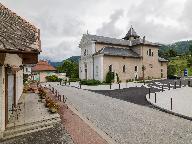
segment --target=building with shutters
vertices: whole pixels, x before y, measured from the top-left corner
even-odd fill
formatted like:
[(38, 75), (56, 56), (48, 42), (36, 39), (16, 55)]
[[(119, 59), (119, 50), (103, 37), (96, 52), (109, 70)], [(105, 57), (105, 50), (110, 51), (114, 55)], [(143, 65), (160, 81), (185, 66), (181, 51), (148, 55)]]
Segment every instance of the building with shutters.
[(141, 38), (132, 27), (131, 27), (125, 37), (121, 39), (112, 38), (108, 37), (93, 35), (88, 34), (84, 34), (80, 42), (79, 47), (81, 50), (81, 58), (79, 64), (79, 75), (80, 79), (93, 79), (103, 81), (105, 81), (107, 73), (110, 71), (115, 73), (115, 76), (118, 76), (120, 80), (124, 82), (127, 80), (144, 79), (156, 79), (167, 78), (167, 67), (168, 61), (158, 56), (158, 51), (160, 47), (160, 44), (150, 42), (145, 39), (145, 37)]
[(38, 61), (38, 55), (41, 51), (40, 38), (40, 30), (4, 6), (0, 2), (0, 24), (1, 22), (0, 29), (0, 136), (1, 138), (4, 130), (5, 130), (11, 116), (16, 107), (17, 107), (18, 101), (23, 91), (23, 65), (28, 64), (36, 64)]

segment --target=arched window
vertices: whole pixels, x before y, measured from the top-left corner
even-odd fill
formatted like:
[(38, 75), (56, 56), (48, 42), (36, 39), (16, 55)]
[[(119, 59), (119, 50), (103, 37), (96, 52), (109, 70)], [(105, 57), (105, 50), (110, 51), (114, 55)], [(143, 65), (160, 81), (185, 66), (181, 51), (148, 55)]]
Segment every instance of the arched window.
[(125, 74), (126, 69), (125, 71), (125, 65), (123, 65), (123, 71)]
[(149, 56), (153, 55), (152, 54), (151, 49), (149, 49)]
[(109, 66), (109, 71), (112, 72), (112, 65)]

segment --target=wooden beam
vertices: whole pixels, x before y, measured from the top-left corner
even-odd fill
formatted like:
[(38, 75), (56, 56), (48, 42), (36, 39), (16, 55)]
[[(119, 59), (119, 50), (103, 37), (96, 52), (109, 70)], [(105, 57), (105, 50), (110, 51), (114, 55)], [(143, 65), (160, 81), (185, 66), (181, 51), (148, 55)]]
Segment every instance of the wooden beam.
[(23, 54), (22, 58), (23, 56), (23, 64), (34, 64), (38, 63), (38, 54), (37, 53), (33, 54), (35, 53), (32, 54), (28, 53), (29, 54)]
[(0, 53), (0, 65), (3, 65), (5, 60), (6, 54), (7, 53)]

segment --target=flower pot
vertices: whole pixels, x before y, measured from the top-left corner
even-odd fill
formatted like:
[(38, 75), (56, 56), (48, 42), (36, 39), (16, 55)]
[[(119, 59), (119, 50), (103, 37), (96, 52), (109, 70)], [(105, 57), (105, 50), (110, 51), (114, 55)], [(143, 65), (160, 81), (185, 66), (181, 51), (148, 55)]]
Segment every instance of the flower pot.
[(57, 111), (57, 109), (55, 108), (51, 108), (48, 110), (52, 113), (56, 113)]

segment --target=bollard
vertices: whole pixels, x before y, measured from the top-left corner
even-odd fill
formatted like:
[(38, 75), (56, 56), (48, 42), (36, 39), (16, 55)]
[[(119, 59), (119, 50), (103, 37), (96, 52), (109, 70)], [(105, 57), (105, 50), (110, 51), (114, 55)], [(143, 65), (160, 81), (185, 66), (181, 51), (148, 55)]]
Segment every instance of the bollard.
[(170, 89), (170, 82), (169, 84), (169, 91)]
[(61, 86), (61, 82), (60, 80), (60, 84)]
[(150, 95), (151, 91), (149, 87), (149, 98), (150, 100)]
[(110, 84), (110, 90), (111, 88), (111, 82)]
[(172, 97), (171, 100), (171, 111), (173, 109), (172, 104)]
[(188, 87), (190, 87), (191, 83), (190, 85), (190, 81), (188, 81)]
[(120, 88), (120, 82), (119, 84), (119, 90)]
[(65, 104), (65, 98), (63, 94), (63, 101)]
[(174, 85), (174, 86), (176, 90), (176, 81)]
[(162, 84), (162, 93), (164, 90), (164, 88)]
[(81, 82), (80, 84), (80, 90), (81, 88)]
[(66, 86), (66, 82), (65, 80), (65, 84)]
[(145, 79), (144, 81), (144, 86), (145, 84)]
[(182, 84), (180, 80), (180, 89), (182, 86)]
[(156, 92), (155, 94), (155, 104), (156, 102)]
[(70, 86), (70, 82), (69, 80), (69, 84)]
[(57, 95), (57, 90), (55, 90), (55, 94)]

